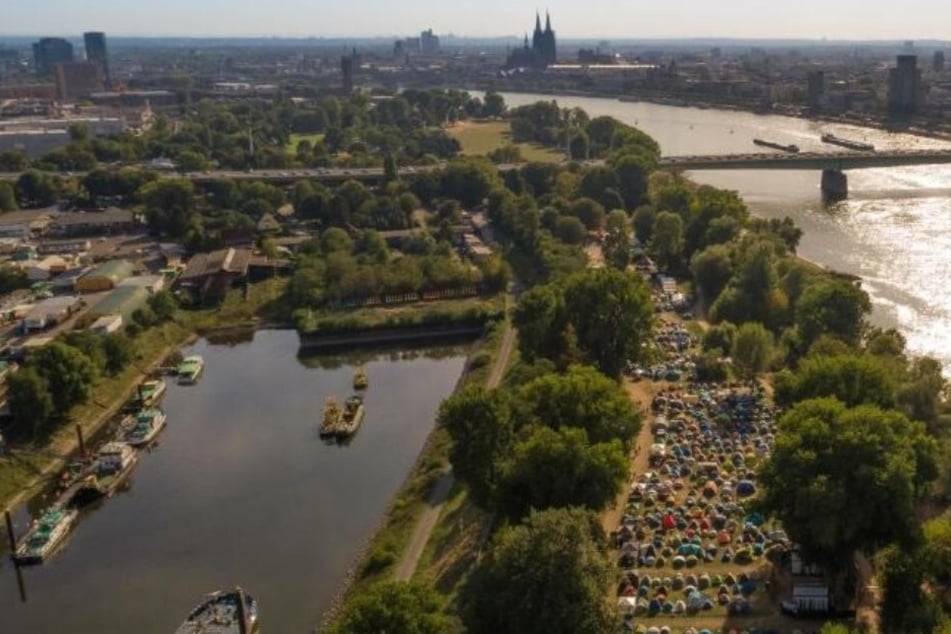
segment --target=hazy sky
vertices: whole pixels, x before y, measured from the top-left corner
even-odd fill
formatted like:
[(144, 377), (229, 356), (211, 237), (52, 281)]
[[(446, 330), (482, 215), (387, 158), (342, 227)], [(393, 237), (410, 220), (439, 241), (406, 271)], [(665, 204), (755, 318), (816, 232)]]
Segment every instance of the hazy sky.
[(431, 26), (437, 33), (478, 36), (518, 35), (532, 28), (535, 10), (551, 9), (554, 29), (563, 37), (705, 37), (871, 39), (951, 39), (951, 3), (946, 0), (631, 0), (547, 0), (547, 4), (523, 0), (215, 0), (0, 0), (0, 35), (76, 35), (85, 30), (101, 30), (118, 35), (288, 35), (299, 36), (376, 36), (409, 35)]

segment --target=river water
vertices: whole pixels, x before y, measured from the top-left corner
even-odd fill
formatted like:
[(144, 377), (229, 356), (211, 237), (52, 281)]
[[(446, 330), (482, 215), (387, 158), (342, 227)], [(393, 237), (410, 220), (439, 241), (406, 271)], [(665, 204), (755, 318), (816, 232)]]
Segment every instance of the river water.
[(82, 516), (64, 549), (45, 565), (23, 569), (28, 602), (21, 603), (12, 564), (0, 563), (0, 631), (4, 634), (42, 634), (65, 631), (74, 634), (170, 634), (207, 591), (240, 584), (260, 600), (262, 632), (287, 634), (311, 632), (418, 455), (433, 426), (439, 402), (453, 391), (464, 365), (464, 348), (435, 348), (413, 352), (361, 353), (372, 384), (365, 396), (367, 411), (363, 425), (350, 446), (327, 446), (317, 438), (317, 425), (326, 395), (348, 396), (356, 359), (330, 358), (297, 359), (298, 339), (294, 331), (258, 331), (252, 341), (231, 346), (201, 342), (187, 351), (203, 355), (207, 363), (204, 374), (196, 386), (171, 385), (162, 405), (170, 421), (154, 450), (142, 456), (129, 489)]
[[(754, 214), (765, 217), (791, 216), (804, 231), (798, 254), (824, 266), (860, 276), (874, 304), (873, 323), (898, 327), (906, 337), (911, 352), (936, 356), (951, 371), (951, 293), (945, 285), (951, 283), (951, 166), (927, 166), (848, 171), (850, 199), (832, 207), (823, 206), (819, 189), (820, 173), (808, 171), (699, 171), (689, 174), (694, 181), (739, 191)], [(563, 107), (581, 107), (593, 117), (607, 115), (636, 126), (658, 140), (665, 156), (762, 152), (767, 151), (752, 144), (754, 137), (799, 146), (805, 151), (832, 151), (840, 149), (820, 143), (819, 136), (827, 132), (849, 139), (866, 141), (881, 149), (924, 149), (949, 147), (946, 142), (852, 126), (822, 123), (787, 117), (718, 110), (674, 107), (597, 98), (503, 94), (507, 104), (513, 107), (553, 98)]]

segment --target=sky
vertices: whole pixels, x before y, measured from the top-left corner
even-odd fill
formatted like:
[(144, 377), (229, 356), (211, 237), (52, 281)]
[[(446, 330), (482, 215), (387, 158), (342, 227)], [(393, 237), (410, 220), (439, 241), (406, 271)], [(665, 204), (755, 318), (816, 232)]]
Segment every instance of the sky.
[(688, 38), (692, 37), (846, 39), (874, 40), (951, 39), (951, 2), (943, 0), (681, 0), (539, 0), (442, 0), (0, 0), (0, 35), (77, 35), (87, 30), (101, 30), (114, 35), (235, 36), (407, 36), (431, 27), (439, 34), (466, 36), (494, 36), (519, 35), (533, 28), (536, 9), (551, 12), (554, 30), (564, 38)]

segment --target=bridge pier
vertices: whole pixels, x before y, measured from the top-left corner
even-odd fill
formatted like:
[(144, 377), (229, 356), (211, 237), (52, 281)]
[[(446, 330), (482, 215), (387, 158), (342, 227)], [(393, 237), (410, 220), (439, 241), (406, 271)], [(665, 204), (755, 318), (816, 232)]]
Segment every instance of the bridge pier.
[(835, 203), (848, 199), (848, 180), (846, 175), (843, 171), (835, 169), (824, 169), (822, 173), (821, 186), (821, 190), (824, 202)]

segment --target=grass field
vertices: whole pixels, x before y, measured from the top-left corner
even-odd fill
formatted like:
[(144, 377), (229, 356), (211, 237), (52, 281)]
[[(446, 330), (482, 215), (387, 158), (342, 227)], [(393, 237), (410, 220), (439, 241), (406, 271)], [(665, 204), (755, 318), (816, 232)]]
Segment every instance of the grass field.
[[(509, 123), (502, 121), (473, 122), (464, 121), (455, 124), (447, 129), (447, 133), (458, 140), (462, 146), (463, 155), (485, 155), (494, 150), (511, 143)], [(564, 155), (558, 151), (535, 144), (523, 143), (516, 144), (525, 160), (531, 162), (559, 162), (564, 159)]]
[(286, 149), (289, 154), (296, 155), (298, 146), (301, 142), (306, 140), (313, 145), (323, 140), (324, 134), (316, 133), (318, 134), (291, 134), (289, 142)]

